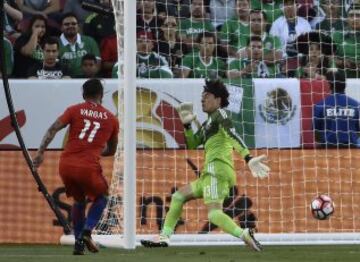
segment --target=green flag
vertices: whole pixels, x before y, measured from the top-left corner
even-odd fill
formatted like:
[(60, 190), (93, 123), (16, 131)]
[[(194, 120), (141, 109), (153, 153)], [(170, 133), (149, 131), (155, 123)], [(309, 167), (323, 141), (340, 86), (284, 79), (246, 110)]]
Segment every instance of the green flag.
[[(236, 80), (231, 80), (227, 81), (227, 85), (230, 95), (230, 104), (228, 108), (233, 120), (236, 129), (242, 137), (246, 144), (250, 148), (255, 148), (254, 122), (255, 111), (254, 108), (254, 103), (253, 88), (252, 79), (238, 79)], [(234, 93), (235, 91), (240, 99), (240, 103), (233, 103)], [(235, 109), (234, 105), (239, 106)]]

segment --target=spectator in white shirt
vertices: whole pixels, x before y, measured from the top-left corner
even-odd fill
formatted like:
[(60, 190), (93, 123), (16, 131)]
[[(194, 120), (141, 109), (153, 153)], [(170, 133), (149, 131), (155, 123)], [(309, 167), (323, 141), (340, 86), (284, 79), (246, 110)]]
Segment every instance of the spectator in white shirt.
[(270, 31), (270, 35), (276, 36), (280, 38), (285, 56), (290, 57), (298, 56), (296, 51), (295, 42), (298, 36), (311, 31), (311, 27), (308, 21), (301, 17), (297, 16), (297, 12), (298, 8), (296, 0), (284, 0), (284, 4), (283, 9), (284, 15), (275, 20), (272, 25)]

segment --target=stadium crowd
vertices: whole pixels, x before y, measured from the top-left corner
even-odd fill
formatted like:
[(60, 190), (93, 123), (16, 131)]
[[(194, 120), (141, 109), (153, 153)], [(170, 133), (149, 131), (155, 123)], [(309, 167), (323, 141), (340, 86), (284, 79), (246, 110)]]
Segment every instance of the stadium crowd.
[[(328, 71), (343, 70), (347, 78), (359, 78), (360, 30), (360, 9), (356, 0), (137, 0), (137, 76), (141, 78), (215, 78), (232, 79), (258, 77), (265, 78), (293, 77), (315, 79), (324, 79)], [(118, 67), (117, 42), (114, 17), (111, 11), (111, 0), (5, 0), (5, 36), (4, 40), (7, 72), (10, 78), (29, 78), (48, 79), (101, 77), (106, 78), (117, 77)], [(102, 7), (98, 10), (90, 10), (83, 5), (90, 2)]]

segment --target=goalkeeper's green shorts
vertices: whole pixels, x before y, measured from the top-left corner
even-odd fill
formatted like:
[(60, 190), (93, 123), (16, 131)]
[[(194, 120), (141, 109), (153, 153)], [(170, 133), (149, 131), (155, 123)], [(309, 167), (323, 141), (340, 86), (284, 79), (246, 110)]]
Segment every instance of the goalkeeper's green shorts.
[(214, 161), (207, 164), (204, 168), (200, 177), (196, 180), (191, 183), (192, 192), (196, 198), (203, 198), (205, 204), (212, 203), (223, 203), (224, 199), (229, 196), (229, 190), (235, 183), (235, 173), (233, 168), (227, 164), (221, 161)]

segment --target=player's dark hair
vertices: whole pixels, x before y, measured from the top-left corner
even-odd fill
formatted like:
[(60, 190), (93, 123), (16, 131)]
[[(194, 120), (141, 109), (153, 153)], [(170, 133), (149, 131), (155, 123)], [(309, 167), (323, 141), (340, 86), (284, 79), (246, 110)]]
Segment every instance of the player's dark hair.
[(217, 79), (215, 80), (205, 80), (204, 92), (212, 93), (215, 97), (220, 97), (221, 99), (221, 108), (226, 107), (229, 105), (228, 96), (229, 98), (229, 93), (226, 87), (223, 82)]
[(42, 48), (44, 49), (46, 44), (51, 45), (52, 45), (56, 44), (58, 49), (59, 49), (59, 39), (57, 37), (53, 36), (48, 36), (50, 37), (45, 38), (44, 43), (43, 41)]
[(345, 92), (346, 84), (346, 80), (345, 75), (342, 71), (338, 70), (340, 71), (332, 72), (331, 71), (326, 73), (326, 78), (329, 84), (330, 89), (332, 92), (333, 93), (343, 93)]
[(199, 43), (201, 43), (202, 39), (205, 38), (213, 38), (214, 42), (214, 44), (217, 44), (217, 38), (215, 34), (211, 32), (205, 31), (203, 33), (199, 33), (196, 41)]
[(253, 14), (258, 14), (258, 13), (262, 15), (264, 19), (265, 22), (267, 22), (267, 16), (265, 12), (263, 10), (259, 9), (251, 9), (250, 11), (250, 15)]
[(100, 80), (96, 78), (94, 78), (87, 80), (83, 85), (83, 97), (84, 99), (91, 98), (96, 98), (99, 96), (103, 97), (103, 86)]
[(250, 37), (247, 41), (247, 45), (249, 46), (251, 42), (256, 41), (261, 42), (262, 44), (262, 40), (260, 36), (259, 36), (254, 35)]
[(39, 20), (44, 22), (45, 26), (46, 30), (47, 29), (48, 23), (46, 18), (42, 15), (33, 15), (30, 20), (27, 31), (28, 34), (31, 34), (32, 32), (32, 28), (35, 22)]
[(94, 61), (96, 63), (97, 61), (96, 56), (94, 54), (88, 53), (84, 55), (81, 60), (82, 64), (83, 64), (84, 61), (89, 60)]
[(63, 15), (61, 18), (61, 25), (62, 25), (64, 20), (69, 17), (74, 17), (78, 22), (78, 18), (76, 14), (72, 12), (68, 12), (64, 14)]

